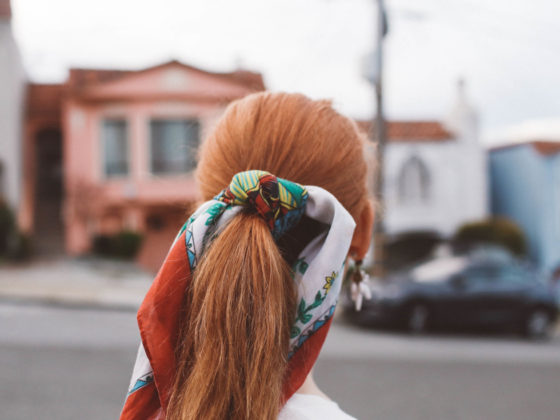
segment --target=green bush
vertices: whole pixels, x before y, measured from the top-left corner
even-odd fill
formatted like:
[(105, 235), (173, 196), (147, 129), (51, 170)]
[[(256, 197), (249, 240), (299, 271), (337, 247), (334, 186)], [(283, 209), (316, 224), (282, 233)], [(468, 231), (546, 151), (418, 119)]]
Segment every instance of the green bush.
[(134, 258), (137, 254), (140, 248), (142, 242), (143, 236), (139, 233), (131, 231), (121, 231), (114, 237), (115, 255), (120, 258), (129, 259)]
[(390, 271), (398, 270), (404, 267), (412, 265), (426, 259), (431, 256), (434, 248), (443, 241), (436, 232), (428, 231), (410, 231), (398, 235), (386, 241), (384, 249), (385, 251), (385, 268)]
[(14, 215), (8, 205), (4, 202), (0, 200), (0, 258), (4, 258), (8, 260), (17, 261), (21, 261), (27, 259), (31, 254), (31, 241), (29, 236), (20, 232), (17, 226)]
[(455, 248), (459, 251), (464, 251), (480, 245), (488, 245), (488, 244), (501, 246), (508, 250), (517, 256), (525, 256), (527, 251), (526, 238), (521, 228), (515, 223), (508, 219), (499, 217), (467, 223), (461, 226), (455, 234), (453, 240)]
[(0, 200), (0, 256), (5, 256), (9, 253), (11, 244), (13, 240), (14, 234), (16, 230), (15, 222), (13, 214), (8, 205), (4, 202)]
[(143, 238), (142, 234), (136, 232), (124, 230), (114, 235), (98, 235), (94, 238), (93, 245), (93, 252), (98, 255), (115, 258), (126, 259), (133, 259), (137, 254), (142, 243)]
[(105, 235), (98, 235), (94, 237), (93, 242), (92, 249), (93, 247), (93, 253), (100, 256), (108, 257), (112, 256), (113, 250), (113, 236)]
[(33, 251), (31, 238), (28, 235), (18, 231), (14, 235), (12, 245), (8, 252), (8, 258), (14, 261), (23, 261), (29, 259), (31, 256)]

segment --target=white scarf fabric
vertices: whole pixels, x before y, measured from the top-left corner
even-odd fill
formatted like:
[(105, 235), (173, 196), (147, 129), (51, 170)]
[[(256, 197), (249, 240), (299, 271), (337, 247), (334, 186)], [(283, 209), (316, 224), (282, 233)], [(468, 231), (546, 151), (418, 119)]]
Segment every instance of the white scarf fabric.
[[(306, 216), (328, 226), (328, 229), (312, 240), (301, 252), (293, 267), (293, 277), (297, 293), (297, 309), (291, 331), (289, 355), (290, 358), (309, 337), (326, 323), (333, 315), (341, 288), (344, 266), (356, 224), (350, 214), (334, 196), (324, 189), (316, 186), (306, 186), (309, 195), (303, 212)], [(213, 235), (219, 232), (243, 207), (227, 205), (221, 201), (213, 199), (201, 205), (185, 224), (174, 241), (179, 240), (184, 232), (188, 257), (192, 272), (195, 268), (198, 259)], [(129, 390), (129, 394), (142, 387), (154, 379), (149, 361), (141, 343)]]

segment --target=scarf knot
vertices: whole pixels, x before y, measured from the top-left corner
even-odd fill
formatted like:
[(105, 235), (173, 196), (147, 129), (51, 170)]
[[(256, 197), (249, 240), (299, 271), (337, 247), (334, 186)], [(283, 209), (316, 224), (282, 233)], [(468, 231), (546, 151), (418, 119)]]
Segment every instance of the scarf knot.
[(214, 198), (229, 205), (237, 205), (253, 209), (265, 220), (275, 239), (279, 237), (299, 223), (304, 211), (308, 196), (307, 189), (299, 184), (277, 177), (265, 171), (255, 170), (250, 170), (234, 175), (229, 186)]

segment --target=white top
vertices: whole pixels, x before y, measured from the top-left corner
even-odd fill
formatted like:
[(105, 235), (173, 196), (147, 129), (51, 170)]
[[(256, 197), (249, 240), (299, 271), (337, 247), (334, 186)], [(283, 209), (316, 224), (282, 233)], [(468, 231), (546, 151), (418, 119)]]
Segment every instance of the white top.
[(341, 410), (337, 403), (317, 395), (295, 393), (286, 403), (278, 415), (278, 420), (358, 420), (347, 414)]

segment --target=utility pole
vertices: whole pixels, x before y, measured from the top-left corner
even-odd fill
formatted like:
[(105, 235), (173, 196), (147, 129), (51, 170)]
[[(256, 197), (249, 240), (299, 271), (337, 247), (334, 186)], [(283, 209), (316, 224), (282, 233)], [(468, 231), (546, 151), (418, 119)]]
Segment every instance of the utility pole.
[(385, 235), (383, 211), (384, 209), (384, 156), (386, 140), (386, 129), (383, 111), (383, 39), (387, 32), (387, 23), (385, 9), (383, 0), (375, 0), (377, 4), (376, 17), (377, 22), (376, 29), (376, 48), (371, 58), (373, 60), (372, 67), (373, 73), (370, 80), (374, 87), (376, 107), (376, 112), (372, 119), (369, 136), (376, 145), (376, 163), (374, 179), (374, 198), (376, 202), (378, 210), (375, 215), (375, 219), (373, 237), (373, 275), (378, 278), (382, 278), (384, 274), (384, 251)]

